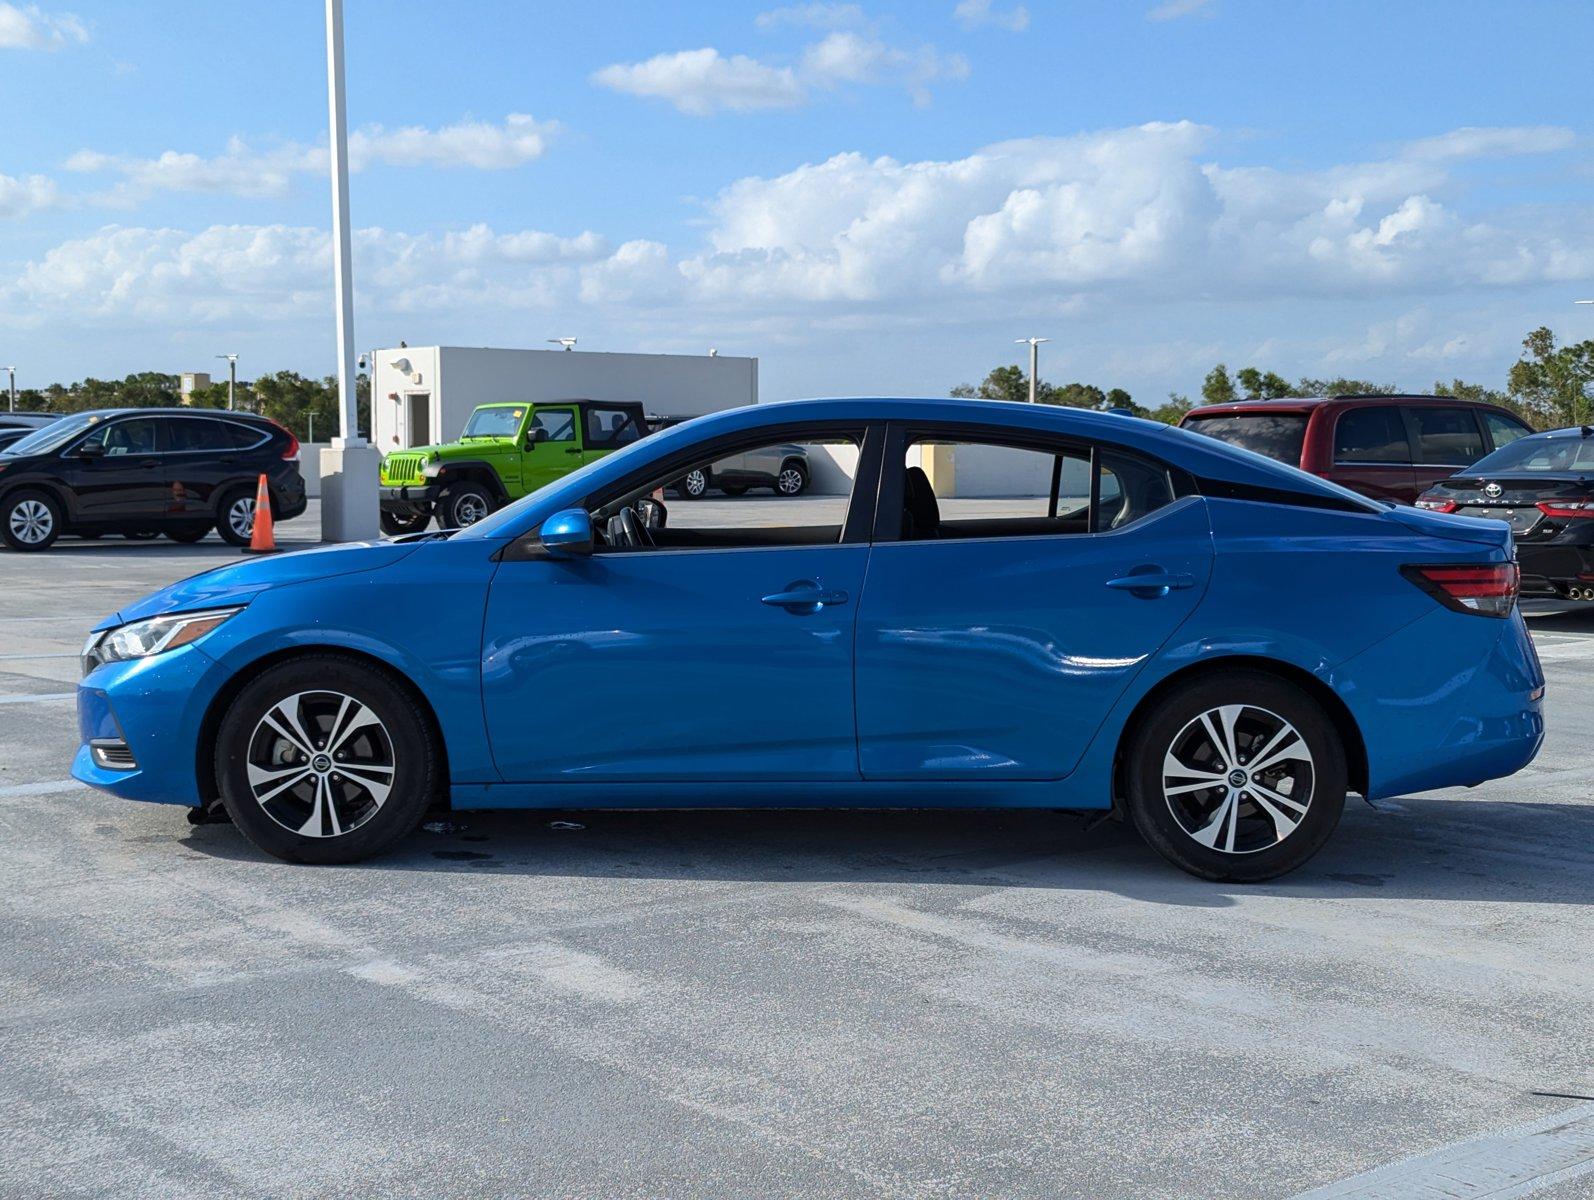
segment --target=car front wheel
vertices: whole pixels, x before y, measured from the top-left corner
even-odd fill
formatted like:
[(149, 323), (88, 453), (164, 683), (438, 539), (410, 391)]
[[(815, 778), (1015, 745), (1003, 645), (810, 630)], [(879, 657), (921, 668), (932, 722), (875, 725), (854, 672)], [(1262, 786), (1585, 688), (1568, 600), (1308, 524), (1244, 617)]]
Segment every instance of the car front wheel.
[(53, 544), (62, 532), (62, 513), (59, 505), (49, 494), (39, 491), (24, 490), (10, 494), (0, 506), (0, 536), (11, 549), (24, 552), (45, 550)]
[(688, 499), (699, 499), (706, 495), (710, 486), (710, 479), (707, 469), (696, 469), (683, 476), (677, 483), (677, 489), (681, 496)]
[(774, 491), (782, 497), (795, 497), (801, 494), (806, 488), (808, 480), (806, 471), (797, 463), (791, 462), (783, 465), (777, 476)]
[(413, 697), (376, 668), (333, 655), (311, 655), (271, 667), (243, 689), (224, 716), (217, 741), (216, 773), (224, 806), (237, 827), (259, 849), (287, 861), (310, 863), (350, 863), (380, 853), (414, 830), (439, 786), (439, 749), (430, 723)]
[(1295, 685), (1265, 673), (1232, 669), (1197, 678), (1163, 696), (1141, 723), (1128, 757), (1128, 812), (1141, 836), (1166, 859), (1191, 874), (1218, 881), (1258, 882), (1280, 876), (1302, 865), (1319, 850), (1339, 822), (1347, 789), (1346, 757), (1338, 730), (1317, 702)]
[(464, 484), (452, 488), (440, 499), (439, 508), (441, 528), (465, 528), (484, 518), (492, 512), (494, 507), (493, 498), (486, 489), (476, 484)]

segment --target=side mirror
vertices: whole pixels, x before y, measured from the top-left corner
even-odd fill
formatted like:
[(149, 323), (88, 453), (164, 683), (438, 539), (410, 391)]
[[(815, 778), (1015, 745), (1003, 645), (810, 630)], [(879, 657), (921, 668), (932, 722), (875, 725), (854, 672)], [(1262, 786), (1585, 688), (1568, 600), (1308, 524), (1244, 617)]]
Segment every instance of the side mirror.
[(76, 452), (76, 456), (82, 458), (94, 458), (103, 457), (106, 453), (104, 443), (95, 441), (88, 441), (79, 446)]
[(540, 426), (535, 426), (528, 430), (525, 440), (527, 448), (537, 445), (548, 440), (549, 435), (547, 429)]
[(595, 537), (591, 517), (585, 509), (573, 508), (560, 511), (547, 518), (539, 528), (539, 539), (546, 552), (554, 557), (575, 557), (591, 555), (594, 551)]

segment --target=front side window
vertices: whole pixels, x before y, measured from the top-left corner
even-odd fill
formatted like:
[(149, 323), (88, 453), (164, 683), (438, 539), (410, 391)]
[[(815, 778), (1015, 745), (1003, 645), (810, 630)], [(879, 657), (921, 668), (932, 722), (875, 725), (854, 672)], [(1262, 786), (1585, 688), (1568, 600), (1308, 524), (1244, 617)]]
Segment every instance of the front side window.
[(1409, 464), (1412, 460), (1405, 426), (1398, 408), (1385, 406), (1349, 409), (1339, 416), (1335, 432), (1334, 457), (1336, 464), (1346, 465), (1365, 464)]
[(638, 440), (642, 435), (633, 410), (593, 405), (586, 408), (585, 415), (586, 446), (600, 448), (617, 447)]
[(105, 424), (94, 430), (80, 445), (96, 444), (103, 446), (106, 457), (153, 454), (161, 451), (160, 422), (154, 418), (135, 418)]
[[(573, 409), (549, 409), (539, 408), (534, 412), (528, 432), (537, 442), (575, 442), (575, 413)], [(531, 433), (540, 429), (540, 435)]]
[[(599, 553), (637, 550), (658, 551), (837, 545), (842, 539), (858, 473), (863, 434), (861, 430), (827, 432), (795, 447), (788, 441), (718, 447), (700, 460), (677, 464), (669, 472), (600, 502), (592, 513)], [(777, 490), (739, 492), (701, 486), (714, 478), (714, 467), (738, 455), (758, 460), (790, 457), (794, 450), (803, 455), (807, 486), (800, 495), (782, 495)]]
[(1414, 407), (1408, 410), (1417, 436), (1419, 459), (1422, 464), (1463, 466), (1473, 463), (1483, 455), (1485, 450), (1481, 433), (1471, 409)]
[(1166, 469), (1133, 455), (1107, 447), (1050, 447), (992, 440), (922, 436), (910, 440), (902, 469), (900, 539), (910, 541), (1100, 533), (1122, 528), (1173, 501), (1173, 489)]

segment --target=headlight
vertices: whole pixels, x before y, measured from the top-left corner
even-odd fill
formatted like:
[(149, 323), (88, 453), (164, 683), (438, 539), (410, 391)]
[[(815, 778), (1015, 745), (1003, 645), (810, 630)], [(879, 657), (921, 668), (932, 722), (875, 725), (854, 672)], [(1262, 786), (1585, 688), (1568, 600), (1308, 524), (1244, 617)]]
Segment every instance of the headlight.
[(103, 664), (147, 657), (186, 645), (205, 635), (243, 609), (234, 607), (170, 614), (134, 622), (91, 636), (84, 648), (82, 660), (84, 674)]

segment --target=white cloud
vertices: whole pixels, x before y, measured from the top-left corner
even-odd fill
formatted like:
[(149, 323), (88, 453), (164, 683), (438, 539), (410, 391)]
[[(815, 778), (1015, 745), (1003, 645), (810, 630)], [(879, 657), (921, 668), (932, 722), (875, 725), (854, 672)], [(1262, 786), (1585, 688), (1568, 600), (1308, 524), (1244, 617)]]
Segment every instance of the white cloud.
[(806, 100), (806, 91), (790, 67), (771, 67), (745, 55), (722, 56), (713, 48), (659, 54), (641, 63), (611, 65), (596, 72), (591, 79), (601, 86), (641, 97), (663, 99), (690, 115), (708, 115), (719, 109), (742, 111), (799, 106)]
[(34, 175), (23, 178), (14, 178), (0, 173), (0, 219), (14, 219), (28, 216), (34, 213), (63, 207), (67, 204), (54, 181), (44, 176)]
[(36, 5), (19, 6), (0, 1), (0, 49), (24, 49), (54, 51), (69, 45), (86, 43), (89, 38), (88, 31), (81, 19), (71, 13), (46, 13)]
[(1165, 2), (1151, 9), (1147, 14), (1148, 20), (1159, 21), (1169, 21), (1196, 14), (1210, 16), (1213, 0), (1165, 0)]
[(815, 2), (792, 5), (762, 12), (755, 19), (756, 27), (766, 30), (786, 26), (802, 26), (821, 29), (840, 28), (867, 24), (866, 18), (861, 8), (856, 4)]
[(1411, 142), (1404, 147), (1404, 157), (1438, 162), (1463, 159), (1547, 153), (1568, 149), (1576, 143), (1576, 134), (1564, 127), (1531, 126), (1527, 127), (1463, 127), (1440, 135)]
[(805, 48), (796, 67), (770, 65), (745, 55), (726, 57), (712, 48), (661, 54), (640, 63), (611, 65), (593, 74), (592, 81), (600, 86), (642, 97), (665, 100), (684, 113), (703, 117), (722, 110), (737, 111), (798, 107), (808, 102), (815, 92), (827, 92), (844, 85), (890, 85), (903, 87), (920, 107), (930, 102), (929, 84), (966, 79), (970, 69), (961, 54), (944, 55), (928, 45), (911, 50), (888, 45), (872, 34), (838, 30)]
[(434, 130), (416, 126), (386, 131), (380, 126), (370, 126), (352, 133), (349, 144), (351, 165), (357, 168), (374, 162), (402, 166), (467, 167), (478, 169), (503, 169), (522, 165), (540, 158), (546, 151), (550, 138), (560, 130), (557, 121), (539, 122), (527, 114), (510, 113), (501, 124), (467, 120)]
[(1006, 10), (1000, 10), (993, 7), (993, 0), (960, 0), (954, 10), (954, 17), (966, 28), (974, 28), (982, 26), (992, 26), (1019, 33), (1028, 27), (1030, 18), (1027, 8), (1021, 4)]

